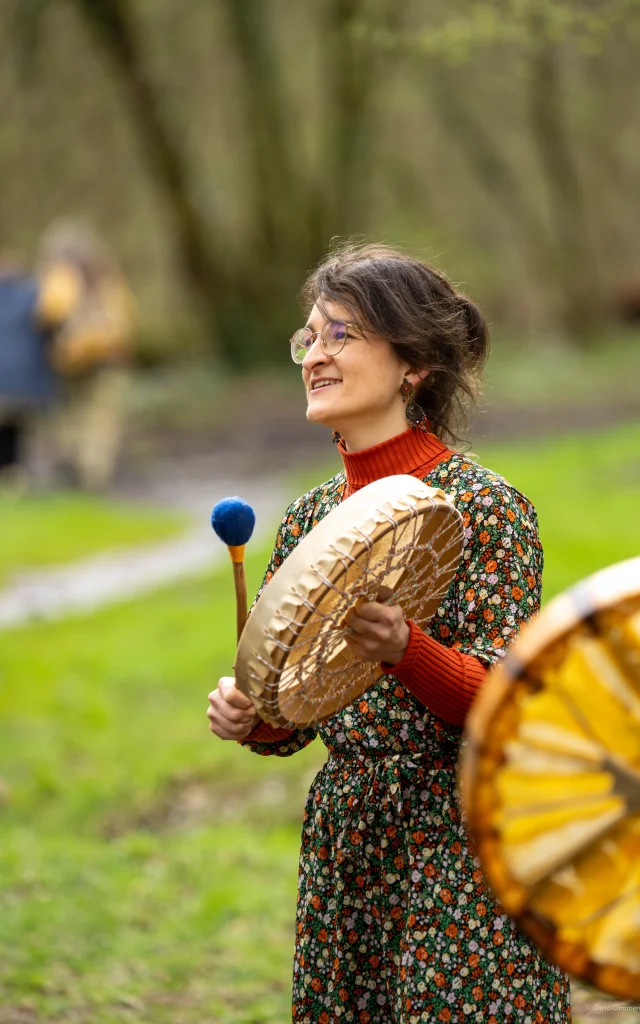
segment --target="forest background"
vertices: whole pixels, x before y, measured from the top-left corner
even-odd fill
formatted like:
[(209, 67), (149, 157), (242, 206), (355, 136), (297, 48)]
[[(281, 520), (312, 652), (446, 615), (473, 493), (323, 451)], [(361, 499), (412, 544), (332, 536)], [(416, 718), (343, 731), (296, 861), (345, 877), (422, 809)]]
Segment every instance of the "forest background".
[(3, 5), (0, 14), (0, 100), (6, 113), (0, 150), (3, 243), (33, 257), (42, 227), (63, 214), (88, 217), (119, 255), (141, 302), (141, 344), (149, 359), (206, 354), (236, 368), (283, 360), (296, 311), (295, 297), (305, 271), (326, 252), (332, 239), (358, 235), (401, 244), (434, 260), (478, 299), (493, 324), (517, 336), (552, 331), (584, 345), (601, 335), (602, 327), (639, 315), (640, 239), (637, 214), (640, 149), (638, 137), (640, 17), (637, 0), (438, 2), (375, 0), (219, 0), (182, 6), (166, 0), (23, 0)]

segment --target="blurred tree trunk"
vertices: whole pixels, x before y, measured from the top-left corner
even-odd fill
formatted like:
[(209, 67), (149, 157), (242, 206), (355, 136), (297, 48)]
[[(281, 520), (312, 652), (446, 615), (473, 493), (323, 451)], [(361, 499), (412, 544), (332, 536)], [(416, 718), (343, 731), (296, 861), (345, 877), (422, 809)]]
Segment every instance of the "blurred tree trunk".
[(564, 110), (558, 50), (549, 43), (540, 27), (536, 25), (537, 36), (533, 39), (529, 64), (529, 97), (531, 116), (531, 136), (538, 155), (549, 197), (550, 225), (530, 201), (526, 181), (473, 109), (456, 74), (442, 62), (431, 58), (426, 75), (433, 110), (445, 131), (461, 152), (469, 170), (517, 228), (516, 235), (535, 276), (555, 291), (561, 326), (577, 342), (587, 341), (601, 324), (604, 313), (602, 290), (588, 224), (581, 184), (571, 150), (569, 129)]
[(525, 258), (537, 274), (543, 277), (547, 274), (550, 254), (548, 233), (544, 221), (530, 201), (525, 183), (466, 98), (457, 76), (443, 62), (432, 60), (426, 70), (426, 79), (433, 109), (444, 130), (460, 151), (470, 174), (476, 178), (490, 197), (516, 227), (516, 235), (525, 253)]
[(387, 20), (395, 15), (393, 0), (324, 0), (324, 21), (327, 34), (324, 88), (328, 97), (323, 123), (317, 126), (323, 137), (319, 169), (301, 157), (299, 138), (291, 116), (291, 98), (284, 87), (263, 0), (220, 0), (233, 44), (241, 82), (245, 136), (250, 140), (252, 232), (246, 247), (233, 263), (214, 217), (199, 210), (195, 202), (195, 174), (177, 126), (171, 123), (157, 86), (151, 79), (137, 35), (130, 0), (74, 0), (76, 7), (116, 66), (142, 148), (166, 203), (177, 250), (205, 320), (210, 342), (230, 364), (239, 366), (271, 357), (277, 344), (286, 352), (286, 340), (295, 322), (295, 296), (305, 273), (324, 254), (332, 236), (366, 230), (368, 214), (363, 178), (371, 160), (378, 67), (384, 57), (354, 40), (350, 29), (365, 12)]
[(296, 223), (301, 200), (300, 192), (304, 184), (291, 157), (292, 142), (287, 117), (287, 99), (284, 93), (280, 70), (262, 0), (220, 0), (234, 45), (235, 55), (239, 68), (246, 133), (252, 158), (250, 167), (253, 178), (250, 199), (252, 204), (255, 241), (261, 249), (256, 254), (260, 260), (277, 258), (284, 225), (287, 238), (305, 230)]
[[(245, 276), (252, 284), (252, 304), (264, 322), (277, 326), (280, 343), (289, 335), (294, 309), (293, 300), (309, 267), (321, 259), (333, 237), (366, 230), (369, 223), (366, 182), (370, 175), (375, 132), (373, 118), (378, 92), (377, 75), (386, 57), (355, 38), (353, 29), (366, 14), (384, 25), (398, 16), (395, 0), (322, 0), (320, 13), (321, 51), (321, 90), (326, 99), (315, 127), (320, 140), (315, 161), (305, 154), (299, 130), (292, 115), (292, 103), (285, 87), (264, 0), (221, 0), (241, 73), (246, 134), (251, 141), (253, 182), (250, 199), (254, 210), (255, 244), (247, 253)], [(292, 53), (291, 60), (301, 60), (300, 53)], [(276, 325), (277, 313), (284, 314)]]
[(558, 46), (549, 40), (543, 20), (535, 14), (531, 20), (530, 103), (532, 136), (546, 183), (550, 206), (553, 261), (552, 265), (558, 278), (560, 316), (566, 332), (576, 340), (587, 340), (601, 325), (604, 313), (601, 283), (590, 232), (582, 185), (572, 150), (570, 128), (566, 114), (561, 74), (561, 54)]
[(228, 283), (226, 270), (210, 244), (207, 226), (192, 197), (194, 192), (191, 171), (178, 129), (171, 122), (145, 64), (128, 0), (75, 0), (76, 7), (96, 39), (106, 50), (118, 71), (131, 115), (153, 174), (165, 202), (180, 259), (188, 282), (197, 299), (207, 330), (208, 345), (215, 351), (221, 340), (219, 330), (219, 303)]
[(327, 118), (321, 167), (325, 183), (325, 230), (329, 236), (346, 235), (359, 230), (366, 224), (369, 200), (368, 187), (372, 178), (371, 165), (374, 158), (375, 114), (379, 83), (385, 63), (382, 51), (371, 47), (364, 39), (356, 39), (355, 29), (367, 19), (373, 19), (377, 26), (387, 31), (397, 31), (401, 16), (401, 4), (389, 0), (328, 0), (324, 24), (323, 63), (325, 67), (323, 85), (327, 95)]

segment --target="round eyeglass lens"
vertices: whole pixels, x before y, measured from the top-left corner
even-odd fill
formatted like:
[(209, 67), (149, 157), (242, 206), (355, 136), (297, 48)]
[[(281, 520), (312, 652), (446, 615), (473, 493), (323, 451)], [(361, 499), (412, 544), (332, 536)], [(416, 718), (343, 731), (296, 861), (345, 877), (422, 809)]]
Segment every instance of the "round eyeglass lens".
[(294, 362), (301, 364), (310, 346), (312, 334), (311, 329), (303, 328), (295, 332), (291, 339), (291, 351)]
[(323, 329), (322, 338), (323, 348), (328, 355), (334, 355), (339, 353), (345, 345), (347, 337), (348, 331), (346, 323), (339, 321), (329, 321)]

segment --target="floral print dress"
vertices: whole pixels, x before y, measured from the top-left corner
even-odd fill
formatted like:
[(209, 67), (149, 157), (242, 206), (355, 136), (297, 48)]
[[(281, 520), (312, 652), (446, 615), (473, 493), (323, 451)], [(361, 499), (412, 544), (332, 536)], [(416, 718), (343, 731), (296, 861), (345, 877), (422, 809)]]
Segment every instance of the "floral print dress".
[[(260, 755), (290, 756), (320, 735), (329, 757), (312, 784), (305, 808), (300, 859), (293, 986), (293, 1021), (299, 1024), (415, 1024), (419, 1022), (565, 1024), (571, 1020), (569, 978), (558, 968), (549, 964), (494, 900), (469, 845), (456, 788), (456, 765), (463, 731), (437, 717), (392, 675), (383, 676), (358, 700), (318, 726), (297, 730), (285, 739), (259, 743), (249, 737), (242, 743)], [(526, 498), (497, 475), (459, 454), (451, 454), (423, 479), (451, 495), (464, 518), (465, 544), (461, 566), (427, 631), (442, 644), (473, 655), (488, 664), (497, 662), (522, 625), (539, 608), (542, 562), (535, 511)], [(345, 496), (345, 474), (341, 473), (293, 503), (283, 518), (263, 587), (298, 541)]]

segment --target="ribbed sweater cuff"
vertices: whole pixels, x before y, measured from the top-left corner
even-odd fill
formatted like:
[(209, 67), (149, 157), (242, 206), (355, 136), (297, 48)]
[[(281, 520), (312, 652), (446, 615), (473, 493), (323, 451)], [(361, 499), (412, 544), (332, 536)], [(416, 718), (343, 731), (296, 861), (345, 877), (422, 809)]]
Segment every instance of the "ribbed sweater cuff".
[(395, 676), (423, 704), (439, 717), (453, 725), (462, 726), (470, 706), (486, 675), (486, 668), (477, 658), (444, 646), (426, 634), (413, 621), (409, 621), (410, 637), (404, 657), (395, 665), (381, 664), (384, 671)]
[(264, 722), (260, 722), (244, 739), (238, 742), (244, 743), (248, 740), (258, 742), (272, 742), (284, 739), (292, 735), (293, 730), (273, 726)]

